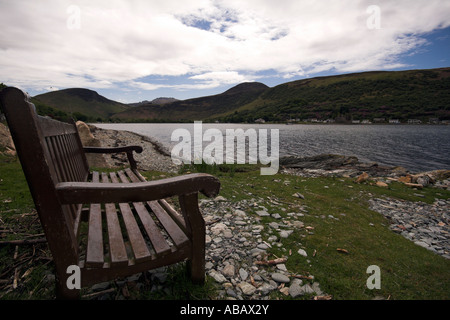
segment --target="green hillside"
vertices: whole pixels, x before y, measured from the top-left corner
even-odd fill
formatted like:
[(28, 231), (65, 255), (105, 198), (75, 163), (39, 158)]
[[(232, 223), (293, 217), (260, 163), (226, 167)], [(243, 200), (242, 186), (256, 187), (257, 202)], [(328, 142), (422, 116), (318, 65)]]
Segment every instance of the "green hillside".
[(70, 114), (78, 115), (81, 114), (94, 119), (101, 118), (106, 119), (114, 114), (125, 110), (129, 108), (129, 106), (106, 98), (91, 90), (79, 88), (71, 88), (62, 90), (54, 91), (38, 95), (33, 98), (37, 104), (42, 104), (52, 108), (60, 110)]
[(330, 118), (340, 120), (358, 120), (378, 118), (407, 120), (412, 118), (427, 120), (431, 118), (450, 119), (450, 68), (440, 68), (442, 69), (401, 71), (395, 72), (370, 72), (306, 79), (282, 84), (264, 92), (255, 100), (248, 104), (213, 119), (228, 122), (253, 121), (261, 117), (267, 121), (285, 121), (291, 119), (302, 119), (315, 118), (323, 120)]

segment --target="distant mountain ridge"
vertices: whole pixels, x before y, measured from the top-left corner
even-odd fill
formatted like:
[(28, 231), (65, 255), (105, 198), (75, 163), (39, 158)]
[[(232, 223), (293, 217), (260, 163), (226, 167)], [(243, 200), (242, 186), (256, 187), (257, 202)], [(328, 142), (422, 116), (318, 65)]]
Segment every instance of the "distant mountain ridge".
[(51, 107), (70, 113), (76, 112), (108, 120), (124, 122), (191, 122), (197, 120), (227, 122), (253, 122), (258, 119), (279, 122), (309, 119), (345, 121), (371, 119), (387, 120), (392, 119), (421, 119), (438, 118), (442, 120), (450, 120), (450, 67), (436, 69), (397, 71), (376, 71), (311, 78), (284, 83), (271, 88), (260, 82), (248, 82), (239, 84), (220, 94), (184, 100), (178, 100), (171, 98), (162, 98), (129, 105), (110, 100), (91, 90), (78, 88), (59, 90), (36, 96), (32, 99)]
[(155, 99), (154, 99), (151, 101), (145, 100), (140, 102), (134, 103), (130, 103), (127, 105), (134, 107), (142, 106), (143, 105), (152, 104), (161, 105), (177, 101), (179, 100), (171, 97), (160, 97)]
[(177, 122), (209, 119), (214, 116), (221, 114), (225, 114), (242, 106), (254, 100), (265, 91), (271, 89), (264, 84), (257, 82), (249, 82), (247, 83), (242, 83), (220, 94), (203, 97), (184, 100), (180, 100), (162, 105), (155, 105), (151, 103), (137, 107), (115, 114), (112, 118), (122, 121), (126, 121), (154, 119), (161, 121), (170, 121)]

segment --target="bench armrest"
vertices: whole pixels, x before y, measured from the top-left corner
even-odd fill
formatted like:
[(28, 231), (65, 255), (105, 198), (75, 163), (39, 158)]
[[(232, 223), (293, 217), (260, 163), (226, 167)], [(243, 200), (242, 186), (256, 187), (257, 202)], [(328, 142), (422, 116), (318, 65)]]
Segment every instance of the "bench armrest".
[(217, 178), (208, 174), (190, 174), (177, 177), (163, 179), (155, 181), (142, 182), (125, 184), (126, 183), (104, 183), (82, 182), (64, 182), (56, 184), (56, 191), (62, 204), (112, 203), (149, 201), (156, 200), (173, 196), (177, 196), (200, 192), (209, 197), (214, 197), (219, 193), (220, 183)]
[(133, 151), (138, 153), (142, 153), (143, 149), (142, 147), (138, 146), (126, 146), (122, 147), (112, 147), (108, 148), (102, 147), (85, 147), (83, 148), (86, 154), (87, 153), (100, 153), (104, 154), (119, 153), (126, 152), (128, 160), (132, 169), (137, 169), (137, 165), (135, 160), (133, 156)]

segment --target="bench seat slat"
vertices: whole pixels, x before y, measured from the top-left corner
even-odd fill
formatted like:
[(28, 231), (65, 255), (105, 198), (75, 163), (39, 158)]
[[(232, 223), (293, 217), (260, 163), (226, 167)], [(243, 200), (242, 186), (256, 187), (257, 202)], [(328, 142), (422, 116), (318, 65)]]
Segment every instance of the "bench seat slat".
[[(182, 221), (174, 221), (173, 219), (180, 218), (177, 216), (173, 217), (172, 215), (176, 211), (164, 200), (164, 207), (160, 205), (157, 201), (152, 201), (147, 203), (151, 209), (163, 226), (166, 231), (172, 239), (177, 247), (181, 247), (189, 241), (188, 237), (186, 235), (180, 227), (179, 224), (186, 229)], [(133, 182), (141, 182), (141, 181), (130, 168), (126, 168), (125, 172), (129, 179)]]
[[(101, 208), (101, 204), (90, 204), (89, 220), (88, 239), (87, 245), (86, 260), (86, 267), (100, 267), (104, 264), (103, 243), (102, 223)], [(99, 182), (99, 176), (98, 172), (93, 172), (93, 182)]]
[(104, 264), (103, 245), (102, 224), (101, 209), (101, 204), (91, 204), (90, 208), (89, 219), (88, 240), (87, 244), (86, 263), (86, 267), (100, 267)]
[(128, 258), (118, 217), (117, 213), (117, 209), (115, 204), (105, 204), (105, 210), (108, 232), (111, 261), (111, 265), (128, 265)]
[(171, 217), (186, 234), (187, 230), (186, 224), (183, 218), (165, 199), (161, 199), (157, 201)]
[(127, 175), (133, 183), (140, 182), (142, 182), (131, 170), (130, 168), (126, 168), (125, 171)]
[(147, 203), (153, 212), (157, 217), (177, 247), (180, 247), (188, 243), (190, 241), (186, 235), (180, 228), (172, 219), (159, 203), (156, 201), (149, 201)]
[[(105, 211), (108, 233), (111, 262), (111, 266), (124, 266), (128, 265), (128, 259), (121, 229), (116, 206), (112, 203), (106, 203), (105, 206)], [(102, 183), (109, 183), (108, 177), (106, 173), (102, 173)]]
[(153, 220), (150, 214), (143, 203), (133, 203), (133, 204), (146, 231), (154, 250), (155, 250), (157, 257), (168, 253), (172, 250), (169, 245), (161, 233), (161, 231)]
[[(141, 233), (138, 225), (135, 219), (131, 209), (128, 203), (119, 203), (120, 210), (124, 221), (127, 232), (135, 258), (136, 262), (143, 261), (151, 259), (151, 255), (149, 250)], [(115, 173), (113, 171), (110, 176), (113, 183), (120, 183)]]

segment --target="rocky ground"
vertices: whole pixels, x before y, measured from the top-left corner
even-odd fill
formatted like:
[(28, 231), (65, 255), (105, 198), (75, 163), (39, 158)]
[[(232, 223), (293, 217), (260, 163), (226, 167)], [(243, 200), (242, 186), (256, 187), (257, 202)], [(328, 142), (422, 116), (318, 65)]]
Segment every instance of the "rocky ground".
[[(201, 207), (207, 226), (207, 235), (206, 239), (207, 251), (206, 265), (207, 273), (223, 286), (218, 298), (255, 299), (268, 299), (271, 292), (278, 291), (287, 296), (295, 297), (309, 295), (318, 299), (326, 299), (330, 297), (321, 291), (319, 283), (314, 280), (314, 276), (309, 274), (301, 275), (290, 272), (286, 267), (286, 261), (293, 255), (299, 255), (308, 260), (308, 254), (299, 243), (296, 251), (283, 249), (280, 239), (289, 237), (293, 232), (302, 233), (306, 236), (310, 232), (301, 220), (308, 212), (307, 208), (303, 207), (294, 212), (287, 213), (287, 218), (283, 218), (277, 213), (273, 214), (266, 207), (267, 199), (253, 198), (236, 202), (227, 200), (220, 196), (213, 200), (202, 200)], [(267, 250), (272, 247), (279, 247), (284, 252), (283, 256), (277, 257), (268, 255)], [(261, 222), (261, 217), (271, 217), (272, 222), (266, 224)], [(255, 210), (256, 214), (249, 213), (249, 210)], [(264, 234), (267, 241), (263, 240), (262, 234)]]
[[(284, 217), (270, 211), (270, 207), (276, 203), (276, 199), (264, 199), (253, 195), (244, 200), (238, 201), (219, 196), (214, 199), (205, 199), (200, 201), (200, 207), (206, 221), (206, 272), (220, 286), (217, 299), (250, 299), (259, 300), (270, 299), (272, 293), (279, 292), (283, 295), (293, 297), (304, 297), (318, 299), (331, 299), (329, 295), (321, 289), (319, 284), (311, 274), (294, 274), (286, 266), (286, 262), (295, 255), (307, 260), (315, 253), (305, 251), (300, 242), (295, 250), (284, 250), (280, 239), (290, 237), (293, 232), (299, 233), (306, 237), (313, 231), (301, 220), (309, 214), (307, 206), (298, 207), (294, 211), (285, 213)], [(446, 170), (417, 174), (412, 174), (403, 168), (395, 167), (382, 167), (375, 164), (360, 163), (357, 158), (331, 155), (323, 155), (309, 158), (285, 158), (280, 161), (282, 168), (281, 173), (308, 177), (327, 176), (351, 177), (362, 182), (370, 178), (381, 187), (386, 186), (393, 181), (400, 181), (418, 189), (428, 186), (448, 189), (450, 185), (450, 172)], [(449, 259), (450, 255), (450, 201), (438, 200), (432, 204), (383, 198), (370, 199), (370, 209), (386, 216), (391, 222), (391, 229), (417, 244)], [(169, 152), (157, 143), (148, 138), (129, 132), (100, 129), (80, 123), (79, 128), (84, 145), (111, 147), (130, 145), (143, 146), (144, 152), (135, 156), (139, 169), (167, 172), (178, 172), (178, 167), (172, 163)], [(150, 285), (151, 291), (171, 290), (166, 286), (169, 268), (161, 268), (143, 274), (139, 274), (120, 281), (95, 285), (86, 294), (85, 298), (108, 299), (120, 299), (127, 298), (128, 288), (137, 288)], [(124, 155), (89, 159), (94, 165), (115, 167), (124, 165), (128, 162)], [(272, 247), (277, 247), (283, 252), (282, 256), (269, 255), (267, 251)], [(269, 222), (262, 222), (262, 217), (270, 217)]]
[(437, 200), (432, 204), (428, 204), (421, 202), (411, 202), (394, 199), (377, 199), (369, 199), (370, 209), (383, 214), (391, 222), (390, 229), (399, 234), (412, 241), (416, 244), (444, 257), (450, 260), (450, 200)]

